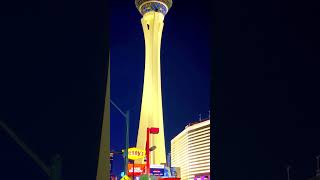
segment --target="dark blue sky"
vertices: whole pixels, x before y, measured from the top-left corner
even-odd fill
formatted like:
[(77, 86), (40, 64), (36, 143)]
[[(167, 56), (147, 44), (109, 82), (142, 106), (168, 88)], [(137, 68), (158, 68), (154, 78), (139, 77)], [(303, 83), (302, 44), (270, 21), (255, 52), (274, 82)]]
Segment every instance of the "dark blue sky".
[(318, 82), (320, 75), (319, 33), (320, 27), (316, 22), (319, 17), (319, 6), (314, 2), (308, 2), (285, 0), (268, 0), (264, 1), (244, 0), (214, 1), (214, 32), (213, 50), (217, 56), (213, 64), (213, 103), (216, 111), (215, 122), (216, 128), (213, 135), (214, 153), (214, 176), (219, 180), (238, 179), (282, 180), (286, 179), (286, 165), (292, 166), (292, 180), (307, 179), (314, 175), (316, 166), (315, 156), (320, 153), (319, 135), (320, 129), (319, 113), (320, 87)]
[[(97, 170), (97, 163), (100, 139), (105, 90), (108, 52), (108, 12), (107, 1), (77, 1), (52, 0), (36, 1), (7, 1), (1, 3), (0, 20), (2, 24), (0, 30), (1, 47), (0, 60), (1, 73), (0, 80), (1, 84), (0, 93), (0, 119), (6, 123), (48, 166), (54, 154), (58, 153), (62, 156), (63, 166), (63, 179), (95, 179)], [(0, 172), (0, 180), (32, 179), (37, 180), (49, 179), (44, 173), (1, 128), (0, 133)]]
[[(199, 9), (193, 9), (193, 5), (178, 0), (173, 2), (173, 6), (165, 17), (161, 51), (162, 90), (163, 102), (163, 112), (167, 152), (170, 152), (170, 140), (183, 130), (188, 123), (199, 119), (199, 113), (201, 113), (203, 118), (208, 117), (208, 112), (210, 108), (211, 74), (211, 66), (212, 54), (210, 50), (210, 24), (205, 22), (209, 20), (208, 13)], [(111, 98), (124, 110), (130, 109), (131, 113), (130, 130), (130, 146), (135, 147), (139, 123), (144, 73), (144, 65), (145, 57), (143, 32), (140, 19), (143, 18), (134, 5), (134, 1), (129, 2), (125, 1), (111, 1), (110, 29), (111, 69)], [(111, 105), (111, 148), (115, 150), (120, 149), (124, 147), (124, 140), (125, 124), (124, 119), (115, 108)], [(115, 158), (115, 171), (117, 175), (123, 167), (122, 157)]]

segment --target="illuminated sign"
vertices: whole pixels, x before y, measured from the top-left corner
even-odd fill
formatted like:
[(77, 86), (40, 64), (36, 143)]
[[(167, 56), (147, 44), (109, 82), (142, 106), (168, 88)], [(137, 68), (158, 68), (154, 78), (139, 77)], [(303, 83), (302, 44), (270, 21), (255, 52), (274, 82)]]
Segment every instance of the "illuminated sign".
[(164, 170), (164, 177), (171, 177), (170, 167), (169, 169), (169, 167), (165, 167)]
[(126, 175), (124, 176), (119, 180), (130, 180), (130, 178)]
[(145, 171), (145, 166), (147, 165), (143, 164), (128, 164), (128, 175), (131, 176), (134, 174), (134, 176), (138, 176), (142, 175)]
[(150, 175), (157, 176), (164, 176), (164, 169), (152, 168), (150, 168)]
[(164, 176), (164, 165), (150, 165), (150, 175), (159, 176)]
[(164, 166), (165, 165), (155, 165), (151, 164), (150, 167), (151, 168), (162, 168), (163, 170)]
[(146, 151), (141, 149), (135, 148), (129, 148), (128, 151), (128, 158), (132, 160), (136, 160), (142, 158), (144, 158), (146, 154), (145, 152)]

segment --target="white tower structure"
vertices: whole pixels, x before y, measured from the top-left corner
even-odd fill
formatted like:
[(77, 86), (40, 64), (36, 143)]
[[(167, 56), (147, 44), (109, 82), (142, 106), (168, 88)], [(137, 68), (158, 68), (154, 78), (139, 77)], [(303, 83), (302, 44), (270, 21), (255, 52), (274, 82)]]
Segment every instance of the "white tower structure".
[[(155, 150), (151, 152), (150, 161), (151, 164), (159, 164), (166, 163), (165, 141), (163, 119), (162, 100), (161, 85), (160, 52), (162, 32), (164, 24), (163, 22), (165, 16), (172, 5), (172, 0), (135, 0), (136, 7), (143, 16), (141, 20), (144, 34), (145, 44), (145, 66), (144, 81), (142, 101), (140, 119), (137, 142), (136, 148), (145, 149), (146, 145), (146, 134), (147, 129), (152, 127), (159, 128), (159, 134), (150, 135), (150, 147), (156, 146)], [(143, 163), (143, 160), (137, 160), (137, 163)]]

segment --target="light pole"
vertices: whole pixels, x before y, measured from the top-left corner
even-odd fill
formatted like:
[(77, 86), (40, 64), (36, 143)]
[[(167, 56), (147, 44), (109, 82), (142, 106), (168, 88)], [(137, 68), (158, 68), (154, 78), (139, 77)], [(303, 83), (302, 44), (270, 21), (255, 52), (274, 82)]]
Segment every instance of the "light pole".
[(288, 180), (290, 180), (290, 168), (292, 167), (288, 166), (287, 167), (287, 176)]
[(319, 155), (317, 156), (316, 157), (317, 161), (317, 165), (316, 176), (320, 176), (320, 167), (319, 163), (320, 155)]
[(0, 121), (0, 127), (2, 127), (17, 144), (28, 154), (43, 171), (47, 174), (50, 179), (51, 180), (60, 180), (61, 178), (61, 158), (59, 155), (55, 155), (53, 159), (53, 161), (50, 167), (45, 164), (27, 145), (23, 142), (18, 137), (4, 122)]
[[(146, 145), (146, 174), (149, 175), (150, 173), (150, 160), (149, 156), (150, 154), (149, 139), (149, 135), (152, 134), (158, 134), (159, 132), (159, 128), (151, 127), (152, 128), (147, 128), (147, 132)], [(154, 150), (155, 149), (153, 146), (151, 150)]]
[(126, 137), (125, 142), (126, 140), (126, 145), (124, 146), (126, 146), (124, 154), (124, 174), (127, 175), (128, 158), (129, 138), (129, 110), (125, 111), (127, 112), (125, 113), (110, 99), (111, 104), (115, 106), (120, 113), (125, 117), (126, 123)]

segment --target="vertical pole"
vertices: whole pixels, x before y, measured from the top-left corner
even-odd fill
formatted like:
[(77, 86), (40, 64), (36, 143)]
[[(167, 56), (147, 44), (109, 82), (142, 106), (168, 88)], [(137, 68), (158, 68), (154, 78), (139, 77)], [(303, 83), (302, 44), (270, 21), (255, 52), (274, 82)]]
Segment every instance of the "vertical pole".
[(287, 172), (288, 180), (290, 180), (290, 166), (287, 167)]
[(55, 155), (53, 159), (53, 162), (51, 168), (51, 173), (50, 178), (51, 176), (50, 180), (61, 180), (61, 169), (62, 165), (61, 167), (62, 161), (60, 155)]
[(319, 172), (319, 161), (320, 155), (316, 157), (317, 159), (317, 169)]
[(134, 160), (133, 163), (133, 180), (134, 180), (134, 175), (135, 171), (134, 167), (135, 169), (134, 164)]
[(149, 160), (149, 149), (150, 151), (149, 146), (149, 132), (150, 134), (149, 130), (150, 131), (148, 127), (147, 129), (147, 136), (146, 141), (147, 139), (146, 146), (146, 174), (149, 175), (149, 165), (150, 167)]
[(128, 173), (128, 168), (127, 170), (128, 162), (128, 154), (129, 138), (129, 110), (127, 110), (126, 113), (126, 142), (125, 157), (125, 163), (124, 161), (125, 165), (125, 169), (124, 170), (126, 176)]
[(7, 127), (7, 126), (4, 122), (0, 121), (0, 127), (2, 127), (15, 142), (29, 155), (42, 170), (50, 177), (51, 173), (51, 170), (45, 165), (43, 161), (41, 161), (37, 155), (29, 149), (29, 147), (20, 140), (12, 130)]
[(320, 172), (319, 161), (320, 155), (319, 155), (316, 157), (317, 161), (317, 165), (316, 176), (320, 176)]

